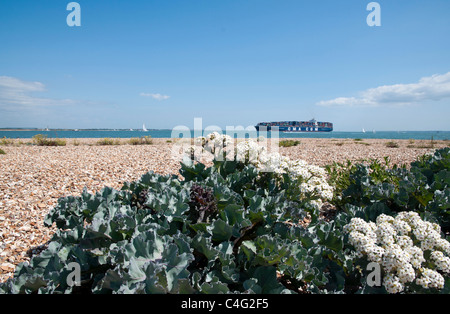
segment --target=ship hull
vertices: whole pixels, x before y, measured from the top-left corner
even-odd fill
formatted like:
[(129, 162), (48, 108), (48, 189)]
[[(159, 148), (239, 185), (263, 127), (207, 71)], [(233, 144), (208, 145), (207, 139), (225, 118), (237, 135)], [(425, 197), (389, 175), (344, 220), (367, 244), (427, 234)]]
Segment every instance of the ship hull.
[[(289, 133), (312, 133), (317, 132), (315, 133), (328, 132), (332, 132), (333, 128), (310, 127), (309, 127), (278, 127), (278, 131), (280, 132)], [(268, 132), (272, 131), (272, 127), (270, 126), (255, 126), (256, 130), (259, 131), (268, 131)], [(274, 127), (275, 131), (277, 127)]]
[(309, 121), (292, 121), (270, 122), (264, 122), (258, 123), (255, 127), (257, 131), (277, 131), (285, 133), (304, 133), (333, 132), (333, 123), (327, 122), (319, 122), (313, 119)]

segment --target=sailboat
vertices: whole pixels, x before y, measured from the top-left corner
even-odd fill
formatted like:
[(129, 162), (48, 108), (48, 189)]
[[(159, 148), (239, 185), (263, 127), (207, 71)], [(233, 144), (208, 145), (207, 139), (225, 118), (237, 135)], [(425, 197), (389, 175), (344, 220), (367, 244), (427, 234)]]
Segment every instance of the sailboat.
[(365, 129), (363, 127), (362, 132), (362, 133), (366, 133)]
[(145, 126), (145, 124), (143, 124), (143, 131), (146, 132), (148, 131)]

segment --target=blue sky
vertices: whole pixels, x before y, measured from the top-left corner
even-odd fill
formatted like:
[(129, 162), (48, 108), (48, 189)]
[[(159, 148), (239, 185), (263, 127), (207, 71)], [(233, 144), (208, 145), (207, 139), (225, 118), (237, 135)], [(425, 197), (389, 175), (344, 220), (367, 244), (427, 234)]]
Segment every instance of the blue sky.
[(450, 102), (450, 0), (412, 0), (378, 1), (381, 8), (381, 26), (369, 27), (366, 22), (368, 0), (201, 0), (127, 1), (101, 0), (77, 1), (81, 8), (81, 27), (69, 27), (66, 22), (68, 1), (57, 0), (37, 1), (19, 0), (1, 0), (0, 5), (0, 127), (101, 128), (140, 128), (144, 122), (148, 128), (172, 128), (178, 125), (193, 127), (194, 118), (203, 117), (203, 126), (250, 126), (262, 121), (315, 119), (334, 122), (336, 131), (383, 130), (449, 130)]

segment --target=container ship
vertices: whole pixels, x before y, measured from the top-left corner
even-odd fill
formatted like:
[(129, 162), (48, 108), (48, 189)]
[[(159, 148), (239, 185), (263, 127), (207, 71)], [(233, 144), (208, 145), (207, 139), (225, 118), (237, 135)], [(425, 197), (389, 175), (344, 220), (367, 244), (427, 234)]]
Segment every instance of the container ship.
[(264, 130), (270, 131), (277, 126), (280, 132), (289, 133), (312, 132), (333, 132), (333, 123), (327, 122), (319, 122), (313, 119), (309, 121), (294, 121), (272, 122), (264, 122), (258, 123), (255, 127), (257, 131), (266, 131)]

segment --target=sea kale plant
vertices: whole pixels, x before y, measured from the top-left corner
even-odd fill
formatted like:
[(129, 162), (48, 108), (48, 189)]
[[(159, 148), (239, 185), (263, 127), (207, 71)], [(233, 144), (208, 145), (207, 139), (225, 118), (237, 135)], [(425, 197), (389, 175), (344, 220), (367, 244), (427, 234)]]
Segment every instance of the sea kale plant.
[[(124, 293), (175, 293), (179, 294), (254, 293), (260, 294), (301, 293), (378, 293), (426, 291), (448, 293), (449, 289), (445, 228), (437, 229), (448, 221), (448, 178), (442, 170), (448, 171), (448, 151), (441, 151), (412, 165), (418, 170), (396, 169), (372, 169), (359, 166), (329, 172), (301, 161), (293, 161), (276, 154), (269, 154), (252, 141), (243, 141), (235, 146), (229, 138), (214, 134), (200, 140), (202, 150), (214, 141), (213, 155), (217, 157), (232, 149), (232, 158), (215, 158), (210, 168), (195, 159), (192, 153), (182, 161), (179, 176), (164, 176), (151, 172), (117, 190), (107, 187), (94, 194), (85, 191), (79, 196), (62, 197), (45, 218), (45, 226), (56, 226), (57, 230), (45, 250), (17, 267), (13, 278), (0, 285), (0, 293), (92, 293), (97, 294)], [(389, 235), (399, 247), (399, 254), (413, 246), (422, 248), (421, 268), (414, 268), (415, 286), (411, 285), (412, 275), (410, 266), (399, 267), (395, 251), (389, 261), (385, 245), (391, 244)], [(394, 225), (404, 211), (417, 212), (410, 218), (434, 229), (433, 236), (442, 248), (425, 249), (417, 228), (408, 229), (402, 222)], [(373, 260), (380, 262), (386, 279), (381, 287), (368, 286), (366, 265)], [(80, 281), (72, 282), (73, 265), (80, 266)], [(325, 215), (325, 208), (333, 207), (327, 201), (335, 204), (334, 216)], [(408, 263), (415, 267), (410, 256)], [(395, 290), (399, 281), (403, 286)]]
[(389, 160), (385, 159), (385, 164), (373, 160), (367, 164), (338, 164), (328, 167), (328, 171), (337, 191), (333, 202), (341, 212), (349, 212), (354, 217), (349, 224), (344, 227), (344, 231), (349, 234), (349, 244), (353, 246), (359, 257), (365, 257), (360, 263), (374, 262), (380, 264), (384, 273), (383, 286), (388, 293), (406, 292), (413, 293), (423, 293), (440, 291), (448, 293), (450, 284), (450, 244), (448, 240), (450, 232), (450, 148), (445, 148), (423, 156), (408, 167), (389, 167)]
[(364, 214), (360, 213), (361, 217), (375, 222), (376, 217), (382, 213), (388, 214), (406, 211), (412, 211), (416, 212), (426, 219), (439, 224), (443, 232), (448, 235), (450, 231), (450, 148), (443, 148), (432, 153), (424, 155), (407, 167), (390, 166), (388, 157), (384, 164), (372, 159), (369, 163), (352, 164), (350, 161), (346, 164), (335, 164), (327, 167), (330, 178), (330, 183), (337, 190), (332, 201), (341, 211), (347, 208), (356, 207), (363, 209)]
[[(291, 197), (297, 201), (302, 201), (304, 206), (311, 210), (318, 211), (326, 200), (330, 200), (333, 196), (333, 187), (328, 183), (326, 170), (320, 167), (309, 164), (302, 160), (292, 160), (276, 152), (269, 152), (266, 146), (260, 145), (254, 140), (247, 140), (239, 141), (235, 148), (233, 144), (234, 140), (229, 136), (214, 132), (205, 137), (196, 138), (196, 142), (201, 144), (204, 152), (213, 154), (216, 162), (224, 160), (233, 161), (237, 161), (245, 165), (254, 166), (262, 176), (267, 173), (271, 173), (271, 177), (280, 185), (289, 182), (289, 184), (285, 184), (286, 191)], [(191, 147), (189, 152), (195, 151), (195, 147)]]

